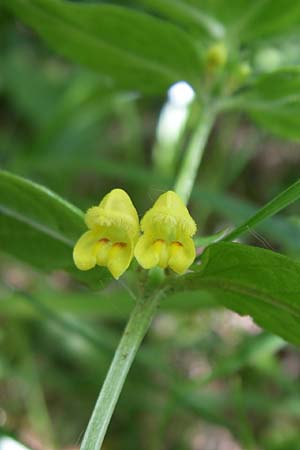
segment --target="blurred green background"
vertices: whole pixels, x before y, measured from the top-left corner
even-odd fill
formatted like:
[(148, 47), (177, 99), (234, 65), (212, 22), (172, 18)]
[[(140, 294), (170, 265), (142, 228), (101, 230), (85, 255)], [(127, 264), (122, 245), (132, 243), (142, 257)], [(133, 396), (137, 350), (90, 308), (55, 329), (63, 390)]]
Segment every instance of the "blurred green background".
[[(199, 302), (196, 297), (180, 294), (164, 304), (148, 335), (127, 381), (106, 439), (105, 450), (236, 450), (243, 449), (300, 450), (300, 352), (279, 338), (263, 332), (248, 318), (242, 318), (207, 301)], [(52, 51), (28, 28), (0, 6), (0, 163), (2, 168), (46, 186), (84, 210), (97, 202), (112, 188), (121, 187), (129, 193), (141, 215), (159, 194), (172, 185), (182, 154), (170, 163), (161, 157), (171, 143), (156, 130), (160, 114), (167, 100), (167, 91), (158, 97), (120, 90), (98, 74), (69, 62)], [(77, 449), (103, 379), (133, 303), (124, 281), (115, 282), (100, 294), (93, 293), (63, 272), (45, 274), (1, 252), (0, 285), (0, 425), (2, 434), (12, 436), (34, 450)], [(190, 209), (197, 222), (200, 236), (205, 236), (240, 223), (266, 202), (297, 179), (300, 167), (300, 146), (298, 142), (287, 142), (259, 129), (242, 114), (229, 113), (220, 116), (210, 137), (190, 204)], [(300, 241), (299, 204), (295, 204), (256, 230), (250, 230), (243, 242), (277, 250), (299, 260)], [(276, 44), (258, 45), (252, 56), (252, 66), (263, 65), (268, 57), (276, 65), (278, 58), (294, 59), (300, 43), (293, 36), (287, 48)], [(129, 271), (124, 280), (130, 285), (132, 275)], [(197, 111), (187, 126), (192, 127)], [(183, 136), (179, 141), (182, 149), (185, 141)]]

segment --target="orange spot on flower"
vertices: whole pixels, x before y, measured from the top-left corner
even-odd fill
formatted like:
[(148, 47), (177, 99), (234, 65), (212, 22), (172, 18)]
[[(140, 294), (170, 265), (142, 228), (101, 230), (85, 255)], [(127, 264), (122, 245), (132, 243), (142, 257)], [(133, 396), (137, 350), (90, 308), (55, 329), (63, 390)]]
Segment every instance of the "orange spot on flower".
[(117, 242), (113, 244), (113, 247), (122, 248), (126, 247), (127, 245), (126, 243), (122, 242)]
[(172, 241), (172, 245), (176, 247), (183, 247), (183, 244), (178, 241), (174, 241), (173, 243)]
[(99, 242), (105, 244), (109, 242), (109, 239), (105, 238), (103, 238), (98, 241)]

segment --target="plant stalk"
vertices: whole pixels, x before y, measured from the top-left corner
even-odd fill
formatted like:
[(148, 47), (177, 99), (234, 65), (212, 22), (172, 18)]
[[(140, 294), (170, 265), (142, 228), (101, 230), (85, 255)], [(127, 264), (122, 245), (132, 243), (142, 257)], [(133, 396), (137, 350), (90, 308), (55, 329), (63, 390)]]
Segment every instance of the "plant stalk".
[[(135, 356), (144, 337), (150, 325), (158, 306), (163, 291), (160, 291), (153, 296), (138, 300), (131, 314), (102, 387), (82, 441), (80, 450), (100, 450), (118, 399)], [(192, 136), (178, 177), (174, 189), (186, 204), (189, 199), (197, 174), (207, 140), (215, 119), (215, 112), (212, 110), (205, 110), (202, 115), (200, 123)]]
[(191, 138), (191, 140), (189, 144), (178, 176), (174, 186), (174, 189), (184, 202), (186, 205), (188, 202), (196, 179), (198, 171), (209, 135), (214, 123), (216, 112), (212, 109), (208, 109), (203, 111), (199, 124)]
[(151, 323), (158, 306), (161, 295), (161, 291), (154, 296), (138, 300), (132, 312), (119, 344), (104, 382), (83, 438), (80, 450), (100, 450), (115, 407), (121, 392), (123, 386), (135, 356), (144, 337)]

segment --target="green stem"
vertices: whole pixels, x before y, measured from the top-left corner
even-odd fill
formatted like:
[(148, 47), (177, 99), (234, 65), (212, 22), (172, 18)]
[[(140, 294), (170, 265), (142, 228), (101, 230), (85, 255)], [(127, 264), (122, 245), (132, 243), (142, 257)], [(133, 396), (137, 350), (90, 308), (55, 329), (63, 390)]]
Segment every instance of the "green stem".
[(186, 152), (180, 171), (174, 186), (174, 189), (184, 202), (187, 204), (192, 191), (203, 154), (209, 135), (214, 123), (215, 117), (215, 111), (211, 109), (208, 109), (203, 111), (199, 124), (191, 138), (191, 140)]
[[(92, 414), (82, 442), (80, 450), (100, 450), (108, 427), (123, 386), (135, 356), (142, 341), (150, 325), (159, 303), (162, 291), (160, 291), (154, 296), (139, 300), (133, 310), (130, 317), (104, 382)], [(196, 177), (206, 143), (214, 122), (215, 114), (212, 110), (207, 110), (203, 113), (199, 126), (195, 131), (191, 139), (182, 167), (175, 185), (175, 189), (186, 204), (189, 199)]]
[(139, 347), (150, 325), (159, 303), (161, 296), (161, 291), (154, 296), (138, 300), (132, 312), (117, 349), (99, 395), (83, 439), (80, 450), (100, 450), (109, 424), (114, 410), (126, 378)]

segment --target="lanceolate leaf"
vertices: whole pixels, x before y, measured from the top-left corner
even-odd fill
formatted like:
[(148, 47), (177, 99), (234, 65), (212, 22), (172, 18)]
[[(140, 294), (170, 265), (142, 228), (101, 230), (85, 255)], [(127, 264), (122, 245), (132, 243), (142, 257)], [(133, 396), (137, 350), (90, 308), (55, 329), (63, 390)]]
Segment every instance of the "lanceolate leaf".
[(225, 29), (222, 23), (218, 21), (215, 17), (211, 16), (201, 9), (203, 5), (195, 5), (189, 4), (183, 0), (135, 0), (137, 5), (143, 4), (151, 10), (159, 12), (162, 15), (171, 19), (176, 23), (185, 27), (191, 31), (197, 32), (198, 35), (204, 34), (204, 37), (211, 36), (212, 38), (219, 39), (223, 38), (225, 34)]
[(277, 213), (284, 208), (295, 201), (300, 198), (300, 182), (299, 180), (282, 192), (272, 200), (263, 207), (256, 212), (255, 214), (242, 224), (220, 239), (224, 241), (228, 241), (232, 240), (250, 230), (258, 224)]
[(300, 11), (300, 5), (298, 1), (292, 0), (230, 0), (230, 8), (227, 0), (215, 0), (204, 2), (197, 0), (184, 0), (185, 3), (207, 13), (220, 21), (225, 25), (228, 36), (230, 40), (237, 42), (237, 41), (248, 42), (264, 38), (271, 38), (280, 34), (286, 34), (299, 25)]
[(174, 289), (193, 290), (210, 293), (218, 303), (242, 315), (250, 315), (258, 325), (278, 335), (295, 344), (300, 344), (300, 265), (286, 257), (271, 251), (239, 244), (229, 243), (217, 243), (207, 248), (202, 257), (202, 263), (196, 272), (174, 279)]
[(195, 238), (194, 240), (196, 247), (205, 247), (213, 243), (221, 240), (225, 240), (225, 239), (228, 233), (229, 235), (229, 230), (226, 228), (212, 235), (206, 236), (200, 236)]
[(72, 249), (76, 241), (85, 230), (82, 212), (49, 190), (43, 187), (22, 178), (6, 172), (0, 172), (0, 250), (12, 255), (44, 271), (50, 271), (62, 269), (68, 271), (77, 278), (100, 289), (102, 281), (109, 278), (107, 271), (99, 267), (89, 272), (81, 272), (75, 268), (72, 258)]
[(247, 0), (234, 0), (233, 4), (227, 11), (228, 17), (230, 17), (230, 11), (235, 11), (236, 16), (235, 20), (232, 20), (230, 33), (232, 37), (239, 38), (245, 41), (256, 40), (261, 39), (262, 37), (266, 38), (290, 32), (292, 28), (299, 25), (300, 11), (300, 5), (298, 1), (290, 0), (255, 0), (250, 2)]
[[(231, 223), (235, 223), (238, 226), (222, 240), (232, 240), (246, 232), (252, 235), (257, 241), (262, 241), (268, 246), (268, 241), (271, 237), (272, 242), (277, 242), (286, 249), (288, 250), (289, 254), (298, 255), (300, 251), (300, 229), (298, 225), (287, 218), (281, 216), (271, 217), (292, 202), (289, 194), (296, 195), (297, 187), (297, 182), (270, 202), (260, 209), (252, 203), (243, 199), (243, 200), (227, 193), (214, 192), (211, 190), (196, 187), (194, 198), (199, 200), (205, 206), (211, 207), (219, 214)], [(261, 233), (257, 235), (256, 230)], [(276, 202), (280, 198), (280, 203)]]
[(77, 4), (62, 0), (5, 0), (5, 4), (14, 11), (17, 16), (34, 29), (59, 53), (79, 63), (96, 70), (101, 74), (111, 79), (121, 87), (146, 92), (161, 92), (174, 82), (184, 80), (194, 83), (198, 82), (200, 66), (199, 57), (193, 43), (185, 32), (167, 22), (127, 8), (103, 4)]

